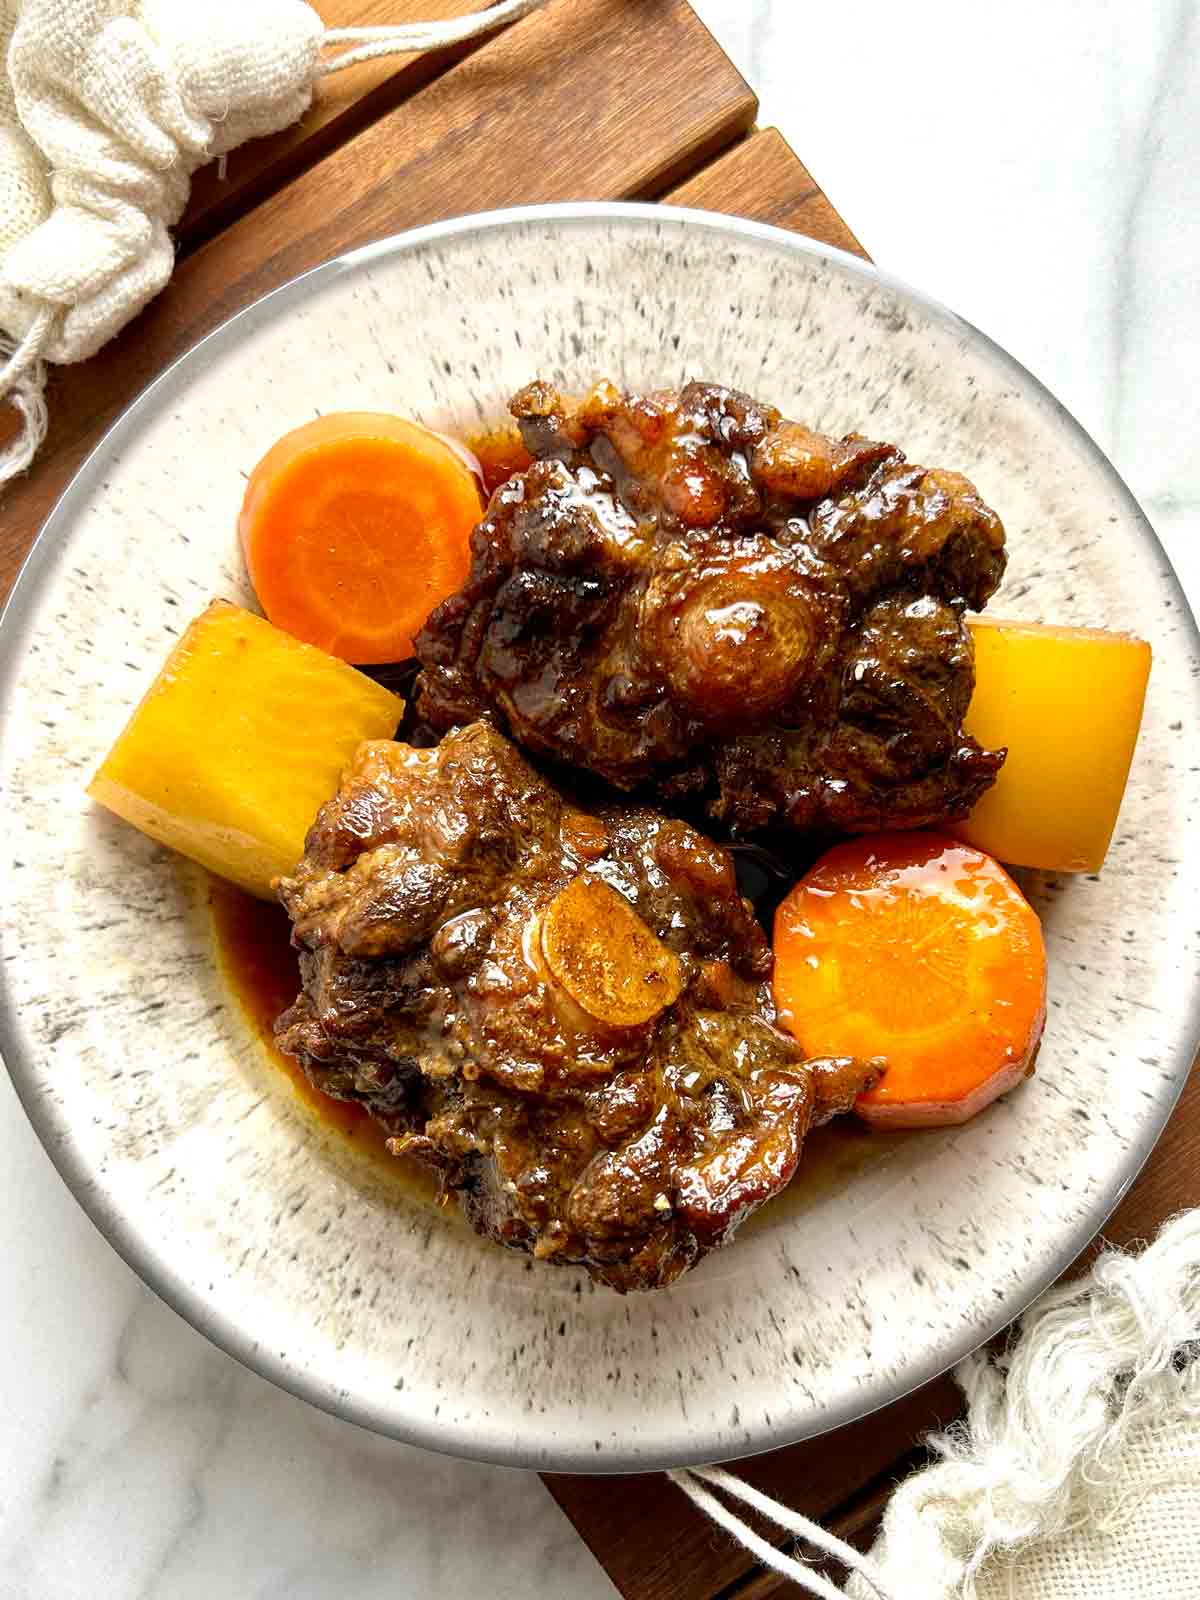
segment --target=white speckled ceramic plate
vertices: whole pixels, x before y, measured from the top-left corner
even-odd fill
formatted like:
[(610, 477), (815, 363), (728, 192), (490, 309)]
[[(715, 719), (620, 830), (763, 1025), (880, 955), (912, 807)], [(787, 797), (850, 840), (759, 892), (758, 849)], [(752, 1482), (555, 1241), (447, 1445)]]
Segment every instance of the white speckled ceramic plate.
[[(1009, 1321), (1086, 1243), (1138, 1171), (1170, 1112), (1196, 1048), (1198, 858), (1187, 846), (1197, 809), (1197, 637), (1179, 588), (1137, 505), (1093, 444), (1028, 373), (954, 315), (854, 260), (769, 228), (659, 208), (574, 206), (466, 219), (397, 238), (331, 262), (238, 315), (153, 384), (108, 435), (55, 509), (14, 595), (2, 626), (2, 761), (12, 858), (3, 893), (3, 1053), (30, 1117), (66, 1180), (114, 1245), (181, 1314), (246, 1363), (321, 1407), (426, 1446), (502, 1462), (574, 1470), (618, 1470), (729, 1457), (783, 1444), (847, 1421), (931, 1377)], [(1115, 845), (1101, 876), (1034, 884), (1050, 950), (1050, 1016), (1037, 1077), (962, 1129), (836, 1145), (836, 1159), (677, 1287), (623, 1300), (574, 1271), (532, 1265), (398, 1194), (321, 1137), (253, 1041), (215, 970), (203, 886), (188, 867), (85, 801), (83, 786), (188, 619), (214, 595), (250, 600), (234, 536), (245, 472), (279, 434), (321, 409), (393, 409), (455, 433), (500, 414), (507, 394), (536, 373), (575, 388), (604, 373), (631, 385), (674, 384), (694, 374), (740, 386), (833, 433), (856, 427), (970, 475), (1007, 524), (1012, 558), (997, 613), (1133, 629), (1153, 642), (1155, 659), (1144, 727)]]

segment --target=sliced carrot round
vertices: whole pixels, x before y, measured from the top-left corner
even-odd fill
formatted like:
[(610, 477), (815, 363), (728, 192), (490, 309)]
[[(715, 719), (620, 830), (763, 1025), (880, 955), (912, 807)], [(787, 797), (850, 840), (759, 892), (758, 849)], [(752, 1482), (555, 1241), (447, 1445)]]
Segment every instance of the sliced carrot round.
[(285, 435), (266, 453), (249, 478), (238, 525), (251, 582), (269, 620), (293, 635), (357, 665), (400, 661), (412, 654), (414, 636), (434, 606), (460, 587), (469, 569), (469, 538), (483, 511), (479, 483), (467, 457), (438, 436), (405, 419), (385, 414), (346, 412), (321, 417)]
[(984, 853), (938, 834), (913, 832), (870, 836), (841, 845), (825, 854), (786, 897), (775, 922), (775, 992), (782, 1019), (811, 1056), (882, 1057), (887, 1069), (878, 1086), (858, 1099), (855, 1109), (871, 1121), (898, 1127), (962, 1122), (1030, 1071), (1045, 1019), (1045, 951), (1038, 917), (1001, 865)]

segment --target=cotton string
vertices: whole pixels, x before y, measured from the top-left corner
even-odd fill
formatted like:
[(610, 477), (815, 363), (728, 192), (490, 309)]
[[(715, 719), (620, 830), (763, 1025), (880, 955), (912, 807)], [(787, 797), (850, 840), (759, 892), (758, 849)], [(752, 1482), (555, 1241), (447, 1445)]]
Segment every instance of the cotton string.
[(0, 371), (0, 402), (8, 399), (22, 417), (22, 425), (15, 437), (0, 450), (0, 485), (28, 468), (45, 438), (48, 422), (45, 400), (45, 369), (41, 354), (53, 328), (58, 312), (46, 306), (37, 314), (24, 338), (15, 345), (0, 333), (0, 358), (4, 358)]
[(549, 0), (502, 0), (498, 4), (485, 11), (446, 21), (403, 25), (328, 29), (323, 36), (323, 46), (346, 44), (353, 47), (317, 64), (314, 76), (321, 77), (364, 61), (389, 55), (444, 48), (474, 38), (507, 22), (514, 21), (547, 4)]
[(865, 1593), (877, 1600), (902, 1600), (900, 1595), (887, 1588), (867, 1557), (808, 1518), (776, 1502), (724, 1470), (716, 1467), (671, 1470), (667, 1476), (706, 1514), (767, 1566), (823, 1600), (844, 1600), (843, 1591), (795, 1557), (789, 1556), (758, 1534), (703, 1486), (708, 1485), (744, 1502), (781, 1527), (858, 1574), (866, 1585)]
[[(475, 38), (544, 7), (550, 0), (503, 0), (498, 4), (456, 19), (394, 26), (326, 29), (322, 36), (321, 47), (344, 45), (350, 47), (314, 64), (313, 77), (318, 79), (370, 59), (448, 47)], [(18, 434), (0, 449), (0, 486), (28, 468), (45, 438), (48, 418), (44, 395), (47, 372), (42, 357), (53, 333), (59, 310), (48, 307), (39, 312), (23, 338), (15, 345), (0, 332), (0, 404), (7, 398), (23, 418)]]

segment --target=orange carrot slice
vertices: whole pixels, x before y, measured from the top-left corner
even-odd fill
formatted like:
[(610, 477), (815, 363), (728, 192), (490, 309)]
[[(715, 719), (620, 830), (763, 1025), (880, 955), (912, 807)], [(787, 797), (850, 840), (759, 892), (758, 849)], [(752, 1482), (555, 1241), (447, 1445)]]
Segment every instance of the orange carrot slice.
[(869, 1122), (894, 1128), (962, 1123), (1031, 1071), (1045, 1020), (1046, 962), (1039, 919), (1014, 882), (991, 856), (936, 833), (914, 832), (869, 836), (838, 846), (822, 857), (782, 902), (775, 919), (775, 992), (782, 1019), (810, 1056), (880, 1057), (888, 1067), (880, 1083), (857, 1100), (855, 1110)]
[(238, 523), (251, 583), (269, 620), (304, 641), (358, 665), (399, 661), (411, 655), (413, 637), (435, 605), (459, 588), (469, 569), (469, 534), (483, 512), (479, 484), (464, 453), (415, 423), (385, 414), (345, 412), (321, 417), (285, 435), (266, 454), (250, 475)]

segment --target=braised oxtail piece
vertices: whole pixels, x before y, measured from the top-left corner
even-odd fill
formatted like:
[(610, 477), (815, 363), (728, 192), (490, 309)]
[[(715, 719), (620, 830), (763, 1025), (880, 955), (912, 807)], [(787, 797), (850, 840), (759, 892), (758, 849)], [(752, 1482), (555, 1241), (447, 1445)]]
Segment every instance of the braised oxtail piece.
[(479, 1232), (550, 1262), (583, 1264), (598, 1279), (621, 1291), (666, 1285), (731, 1236), (742, 1219), (791, 1181), (808, 1128), (850, 1105), (879, 1076), (876, 1067), (850, 1060), (809, 1061), (775, 1023), (770, 947), (738, 889), (730, 854), (683, 823), (628, 804), (581, 810), (535, 772), (493, 726), (475, 722), (426, 750), (391, 742), (365, 743), (309, 833), (303, 862), (279, 887), (300, 955), (303, 993), (277, 1023), (277, 1039), (322, 1091), (365, 1104), (402, 1150), (437, 1168)]
[(941, 823), (963, 817), (995, 778), (1004, 754), (980, 748), (961, 726), (974, 686), (972, 643), (963, 615), (986, 604), (1004, 572), (1004, 529), (967, 479), (953, 472), (910, 465), (895, 447), (852, 434), (838, 440), (812, 431), (735, 391), (697, 382), (676, 391), (627, 396), (602, 383), (577, 405), (535, 381), (511, 402), (534, 463), (498, 489), (473, 536), (471, 573), (462, 589), (435, 610), (418, 638), (418, 712), (434, 732), (486, 718), (532, 753), (666, 803), (698, 802), (736, 834), (853, 832)]

